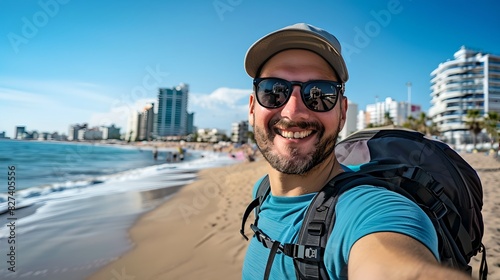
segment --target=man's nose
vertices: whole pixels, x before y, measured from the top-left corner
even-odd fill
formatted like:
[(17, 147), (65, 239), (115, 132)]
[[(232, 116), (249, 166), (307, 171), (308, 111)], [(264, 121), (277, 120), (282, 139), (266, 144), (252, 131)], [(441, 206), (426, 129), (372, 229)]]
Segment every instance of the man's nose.
[(310, 111), (305, 105), (301, 97), (300, 89), (300, 85), (294, 85), (293, 88), (292, 93), (288, 101), (284, 106), (282, 110), (282, 116), (287, 117), (292, 120), (296, 120), (305, 119), (309, 118)]

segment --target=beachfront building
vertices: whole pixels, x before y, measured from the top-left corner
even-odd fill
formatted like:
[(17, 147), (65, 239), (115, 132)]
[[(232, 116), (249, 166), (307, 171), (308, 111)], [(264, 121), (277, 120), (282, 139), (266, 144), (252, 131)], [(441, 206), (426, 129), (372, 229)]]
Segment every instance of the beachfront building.
[[(192, 121), (193, 123), (193, 117), (189, 118), (189, 113), (187, 112), (188, 98), (188, 93), (189, 89), (187, 84), (182, 84), (173, 88), (160, 88), (158, 95), (158, 113), (156, 121), (157, 135), (160, 138), (165, 138), (169, 136), (184, 136), (190, 133), (187, 128), (193, 128)], [(192, 123), (188, 123), (189, 120)]]
[(366, 112), (365, 110), (360, 110), (358, 111), (357, 122), (357, 130), (361, 130), (367, 127), (369, 123), (369, 116)]
[(194, 112), (187, 114), (187, 134), (194, 134), (196, 131), (197, 130), (195, 126), (194, 125)]
[(137, 139), (133, 141), (151, 141), (153, 137), (155, 116), (154, 109), (154, 103), (150, 103), (144, 107), (142, 111), (138, 113), (137, 120), (137, 124), (136, 131), (138, 131)]
[(102, 140), (102, 131), (97, 127), (92, 127), (94, 128), (90, 128), (83, 130), (81, 130), (79, 134), (79, 140), (89, 140), (93, 141), (98, 140)]
[[(120, 139), (120, 128), (115, 127), (115, 125), (107, 126), (94, 127), (90, 128), (87, 123), (71, 125), (68, 132), (67, 140), (72, 141), (86, 141), (84, 140), (92, 141), (99, 140)], [(62, 140), (67, 139), (65, 135), (60, 136), (58, 135), (51, 135), (52, 139), (57, 139)]]
[(395, 125), (400, 126), (407, 121), (408, 117), (411, 116), (414, 118), (418, 118), (421, 111), (420, 105), (412, 104), (411, 103), (410, 107), (408, 102), (399, 102), (389, 97), (382, 102), (377, 102), (373, 104), (368, 104), (365, 111), (361, 111), (358, 115), (358, 119), (362, 120), (358, 123), (358, 129), (362, 129), (369, 126), (370, 124), (374, 126), (379, 126), (388, 125), (390, 121)]
[(344, 139), (349, 135), (357, 131), (358, 115), (358, 105), (348, 100), (348, 109), (346, 113), (346, 121), (344, 127), (340, 133), (340, 135), (339, 133), (340, 139)]
[(81, 124), (70, 125), (68, 132), (68, 140), (71, 141), (84, 140), (84, 133), (88, 126), (85, 122), (84, 124), (80, 125)]
[(121, 135), (120, 134), (120, 128), (115, 127), (114, 123), (110, 126), (101, 126), (100, 129), (102, 133), (102, 139), (105, 140), (116, 139), (120, 139)]
[(467, 126), (466, 121), (467, 111), (471, 109), (475, 109), (479, 110), (481, 115), (485, 115), (489, 112), (496, 112), (500, 113), (500, 56), (473, 50), (467, 48), (463, 46), (454, 54), (454, 59), (441, 63), (435, 70), (431, 72), (431, 107), (429, 111), (429, 115), (437, 125), (443, 136), (446, 141), (452, 144), (472, 143), (472, 138)]
[(224, 130), (214, 129), (198, 129), (197, 134), (197, 142), (217, 143), (221, 141), (224, 141), (227, 137)]
[(25, 126), (16, 126), (15, 136), (14, 139), (23, 139), (25, 138), (26, 128)]
[(139, 128), (139, 113), (138, 113), (134, 111), (129, 115), (127, 127), (127, 131), (125, 135), (125, 140), (129, 142), (133, 141), (131, 142), (137, 141)]
[(240, 121), (242, 122), (238, 122), (232, 123), (231, 136), (231, 142), (235, 143), (242, 144), (248, 143), (248, 139), (249, 125), (248, 121)]

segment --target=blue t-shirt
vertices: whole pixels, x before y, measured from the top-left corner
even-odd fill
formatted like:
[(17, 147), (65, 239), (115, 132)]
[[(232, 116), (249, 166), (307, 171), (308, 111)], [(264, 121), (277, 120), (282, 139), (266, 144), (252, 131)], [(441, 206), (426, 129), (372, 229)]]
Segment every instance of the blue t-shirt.
[[(366, 186), (358, 186), (341, 195), (336, 206), (336, 219), (334, 228), (327, 242), (323, 261), (331, 279), (348, 279), (345, 274), (351, 247), (358, 240), (366, 235), (377, 232), (396, 232), (410, 236), (424, 244), (439, 260), (437, 234), (429, 218), (417, 205), (406, 198), (398, 194), (380, 187)], [(297, 241), (302, 220), (311, 201), (317, 193), (312, 193), (293, 197), (285, 197), (269, 195), (262, 205), (259, 217), (258, 227), (271, 238), (282, 243), (293, 243)], [(242, 275), (243, 279), (263, 279), (265, 269), (270, 250), (257, 241), (255, 235), (251, 240), (244, 260)], [(293, 263), (293, 259), (279, 252), (275, 257), (270, 275), (270, 279), (280, 280), (285, 279), (296, 279), (295, 269)], [(254, 198), (257, 189), (262, 179), (254, 185)]]

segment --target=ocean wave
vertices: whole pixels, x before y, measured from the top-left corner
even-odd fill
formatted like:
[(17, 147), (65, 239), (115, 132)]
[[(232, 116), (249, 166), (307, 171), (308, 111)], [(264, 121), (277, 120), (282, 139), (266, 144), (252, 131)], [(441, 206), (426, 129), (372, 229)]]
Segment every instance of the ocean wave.
[[(183, 181), (187, 183), (195, 179), (198, 170), (209, 167), (230, 164), (236, 160), (224, 154), (205, 153), (200, 157), (196, 158), (192, 156), (192, 160), (182, 162), (161, 164), (138, 168), (111, 174), (102, 175), (100, 172), (84, 173), (87, 177), (85, 179), (71, 180), (63, 182), (57, 182), (16, 191), (15, 197), (16, 201), (16, 209), (18, 205), (29, 206), (52, 197), (69, 196), (75, 195), (74, 191), (86, 190), (90, 195), (93, 192), (97, 193), (104, 184), (110, 184), (130, 181), (135, 179), (159, 176), (163, 176), (160, 181), (164, 184), (170, 182), (177, 184)], [(8, 193), (0, 193), (0, 215), (7, 212), (9, 195)], [(131, 190), (126, 188), (120, 188), (124, 191)], [(120, 189), (115, 190), (120, 192)], [(68, 192), (73, 191), (73, 193)]]

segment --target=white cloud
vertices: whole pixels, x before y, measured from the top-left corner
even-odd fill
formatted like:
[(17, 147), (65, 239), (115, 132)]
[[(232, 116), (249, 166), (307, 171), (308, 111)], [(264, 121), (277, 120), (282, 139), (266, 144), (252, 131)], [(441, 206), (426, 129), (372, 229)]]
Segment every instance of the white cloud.
[(128, 129), (128, 123), (129, 119), (132, 115), (137, 113), (141, 111), (146, 105), (151, 103), (155, 103), (155, 112), (157, 112), (157, 100), (153, 99), (140, 99), (130, 106), (126, 105), (116, 106), (111, 108), (109, 112), (104, 112), (92, 113), (90, 117), (88, 122), (90, 126), (109, 126), (112, 124), (122, 129), (121, 132), (126, 132)]
[(192, 102), (194, 106), (211, 110), (215, 110), (220, 111), (221, 107), (230, 108), (239, 108), (238, 102), (245, 98), (248, 99), (248, 97), (251, 93), (251, 90), (239, 89), (234, 89), (223, 87), (217, 89), (208, 95), (204, 94), (194, 94), (190, 95), (190, 102)]
[(34, 95), (39, 95), (44, 94), (46, 98), (50, 97), (78, 99), (99, 103), (111, 104), (115, 99), (109, 97), (112, 90), (100, 85), (77, 81), (51, 80), (30, 80), (0, 77), (0, 87), (7, 89), (28, 93), (32, 93)]
[(248, 100), (251, 90), (239, 89), (234, 89), (223, 87), (217, 89), (210, 94), (191, 94), (189, 101), (189, 111), (195, 113), (194, 120), (194, 124), (200, 128), (217, 128), (225, 130), (229, 132), (232, 123), (247, 120), (248, 112)]
[(32, 103), (40, 105), (52, 105), (54, 104), (53, 100), (42, 95), (15, 89), (0, 87), (0, 99), (8, 102), (25, 103)]

